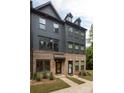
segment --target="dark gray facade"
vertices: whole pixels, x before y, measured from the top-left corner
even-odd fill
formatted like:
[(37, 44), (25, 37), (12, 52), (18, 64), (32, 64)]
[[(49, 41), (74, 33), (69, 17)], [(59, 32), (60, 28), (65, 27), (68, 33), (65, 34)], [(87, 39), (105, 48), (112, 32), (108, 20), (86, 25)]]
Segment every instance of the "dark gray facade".
[[(58, 14), (55, 9), (50, 2), (49, 3), (42, 5), (36, 8), (31, 8), (31, 27), (32, 43), (32, 49), (35, 50), (55, 51), (69, 53), (80, 54), (84, 54), (85, 46), (85, 39), (86, 29), (78, 25), (73, 22), (69, 22), (68, 20), (61, 20), (60, 16)], [(39, 18), (43, 18), (45, 21), (45, 29), (41, 29), (39, 25)], [(55, 30), (54, 24), (58, 24), (59, 28), (58, 32), (53, 31)], [(50, 40), (52, 40), (52, 43), (50, 43)], [(40, 44), (43, 43), (44, 45), (44, 46)]]

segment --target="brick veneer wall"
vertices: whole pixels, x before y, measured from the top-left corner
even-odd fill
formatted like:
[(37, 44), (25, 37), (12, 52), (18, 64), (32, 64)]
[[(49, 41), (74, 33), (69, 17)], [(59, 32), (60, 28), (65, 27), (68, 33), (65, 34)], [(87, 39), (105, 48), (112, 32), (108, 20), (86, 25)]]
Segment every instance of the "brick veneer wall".
[(73, 72), (74, 74), (78, 74), (79, 72), (80, 70), (81, 72), (81, 69), (79, 65), (79, 70), (77, 73), (75, 70), (75, 65), (74, 65), (76, 60), (78, 60), (80, 65), (81, 65), (81, 60), (84, 60), (83, 66), (84, 64), (84, 70), (86, 70), (86, 59), (85, 55), (79, 54), (74, 54), (64, 53), (66, 54), (59, 52), (45, 51), (39, 51), (35, 50), (34, 52), (33, 50), (33, 73), (36, 72), (36, 60), (38, 59), (47, 60), (45, 59), (50, 60), (50, 71), (53, 72), (54, 75), (55, 73), (56, 68), (55, 70), (56, 67), (56, 64), (54, 63), (56, 63), (54, 59), (54, 54), (64, 54), (65, 58), (65, 60), (66, 61), (62, 62), (62, 74), (67, 75), (68, 75), (68, 61), (73, 61)]

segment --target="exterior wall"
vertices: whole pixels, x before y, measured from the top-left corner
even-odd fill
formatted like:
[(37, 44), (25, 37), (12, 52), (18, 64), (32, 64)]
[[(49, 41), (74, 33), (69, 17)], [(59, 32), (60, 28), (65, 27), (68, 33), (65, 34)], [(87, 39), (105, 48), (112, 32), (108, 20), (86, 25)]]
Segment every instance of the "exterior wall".
[[(39, 50), (39, 42), (40, 36), (42, 36), (55, 39), (59, 40), (59, 50), (60, 52), (64, 52), (64, 45), (63, 47), (64, 43), (64, 39), (63, 41), (64, 34), (63, 31), (64, 33), (64, 28), (62, 24), (59, 23), (45, 18), (34, 14), (32, 14), (32, 26), (33, 40), (33, 49), (35, 50)], [(40, 29), (39, 26), (39, 19), (40, 17), (46, 19), (46, 30)], [(53, 23), (55, 23), (59, 24), (59, 33), (55, 33), (54, 30)]]
[[(68, 61), (73, 61), (73, 74), (77, 74), (81, 71), (81, 67), (80, 69), (81, 65), (81, 61), (84, 60), (84, 64), (83, 62), (84, 66), (84, 70), (86, 70), (86, 63), (85, 59), (86, 61), (85, 55), (77, 54), (72, 54), (66, 53), (64, 54), (65, 58), (65, 61), (62, 61), (62, 69), (61, 67), (62, 73), (60, 74), (68, 75)], [(50, 71), (53, 72), (54, 76), (56, 73), (56, 63), (54, 59), (54, 54), (57, 54), (59, 52), (53, 52), (47, 51), (49, 52), (43, 51), (34, 51), (33, 54), (33, 73), (37, 72), (36, 71), (36, 60), (38, 59), (45, 60), (49, 60), (50, 62)], [(79, 66), (79, 70), (77, 73), (75, 70), (75, 61), (78, 60), (80, 65)], [(61, 53), (60, 51), (59, 53)]]
[(47, 6), (45, 7), (40, 10), (38, 11), (40, 11), (47, 14), (52, 15), (50, 16), (54, 17), (58, 19), (59, 17), (53, 12), (55, 11), (53, 11), (51, 6)]
[[(79, 70), (77, 73), (75, 70), (75, 61), (78, 60), (80, 65), (81, 65), (81, 60), (84, 60), (84, 70), (86, 70), (86, 59), (84, 51), (82, 51), (78, 50), (78, 51), (73, 49), (73, 52), (69, 53), (68, 44), (68, 42), (71, 42), (79, 44), (84, 46), (85, 49), (85, 41), (86, 35), (85, 34), (84, 37), (82, 40), (80, 36), (75, 34), (75, 30), (78, 30), (80, 33), (82, 31), (80, 30), (76, 29), (75, 27), (68, 25), (65, 23), (63, 24), (58, 22), (51, 19), (48, 19), (45, 17), (37, 15), (38, 14), (31, 13), (31, 30), (32, 44), (31, 48), (33, 52), (32, 62), (33, 66), (32, 68), (34, 74), (36, 71), (36, 61), (37, 59), (48, 60), (50, 61), (50, 70), (54, 75), (56, 72), (56, 63), (54, 59), (54, 54), (61, 53), (63, 53), (65, 58), (65, 59), (62, 63), (62, 74), (67, 75), (68, 75), (68, 61), (73, 61), (73, 74), (78, 74), (80, 70), (81, 72), (81, 68), (79, 65)], [(39, 50), (39, 41), (41, 37), (46, 37), (59, 40), (59, 50), (58, 52), (50, 51), (44, 51)], [(39, 11), (41, 11), (49, 15), (50, 15), (55, 18), (59, 19), (59, 18), (56, 14), (52, 9), (51, 6), (48, 6), (46, 7)], [(45, 19), (46, 21), (46, 29), (44, 30), (39, 28), (39, 19), (40, 17)], [(56, 33), (55, 34), (53, 24), (55, 23), (59, 24), (59, 33)], [(74, 29), (73, 33), (69, 32), (67, 28), (68, 28), (68, 26), (72, 27)], [(83, 33), (86, 34), (84, 30)]]

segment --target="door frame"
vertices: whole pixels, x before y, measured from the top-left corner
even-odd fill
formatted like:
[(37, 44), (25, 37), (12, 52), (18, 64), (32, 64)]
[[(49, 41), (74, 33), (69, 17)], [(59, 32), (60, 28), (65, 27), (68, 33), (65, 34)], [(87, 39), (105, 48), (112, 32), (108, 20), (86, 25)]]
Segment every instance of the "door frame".
[[(73, 61), (68, 61), (68, 74), (72, 75), (73, 74)], [(69, 71), (69, 64), (71, 64), (72, 65), (71, 72), (70, 74)]]
[[(61, 74), (62, 72), (62, 62), (56, 62), (56, 74)], [(57, 63), (61, 64), (60, 65), (60, 73), (57, 72)]]

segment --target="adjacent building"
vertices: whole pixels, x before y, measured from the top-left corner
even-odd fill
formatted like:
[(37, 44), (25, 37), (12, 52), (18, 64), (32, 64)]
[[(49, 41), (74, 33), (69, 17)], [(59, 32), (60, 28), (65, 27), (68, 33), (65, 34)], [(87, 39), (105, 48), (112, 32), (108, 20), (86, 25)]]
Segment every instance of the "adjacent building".
[(55, 75), (61, 74), (62, 75), (72, 75), (77, 74), (81, 71), (86, 70), (86, 64), (85, 47), (85, 43), (86, 29), (82, 27), (81, 26), (81, 20), (82, 19), (78, 18), (73, 22), (73, 15), (70, 13), (69, 12), (63, 21), (61, 18), (54, 7), (51, 2), (48, 2), (46, 3), (35, 8), (34, 7), (33, 9), (31, 5), (31, 33), (31, 57), (31, 73), (46, 71), (50, 71), (51, 72)]

